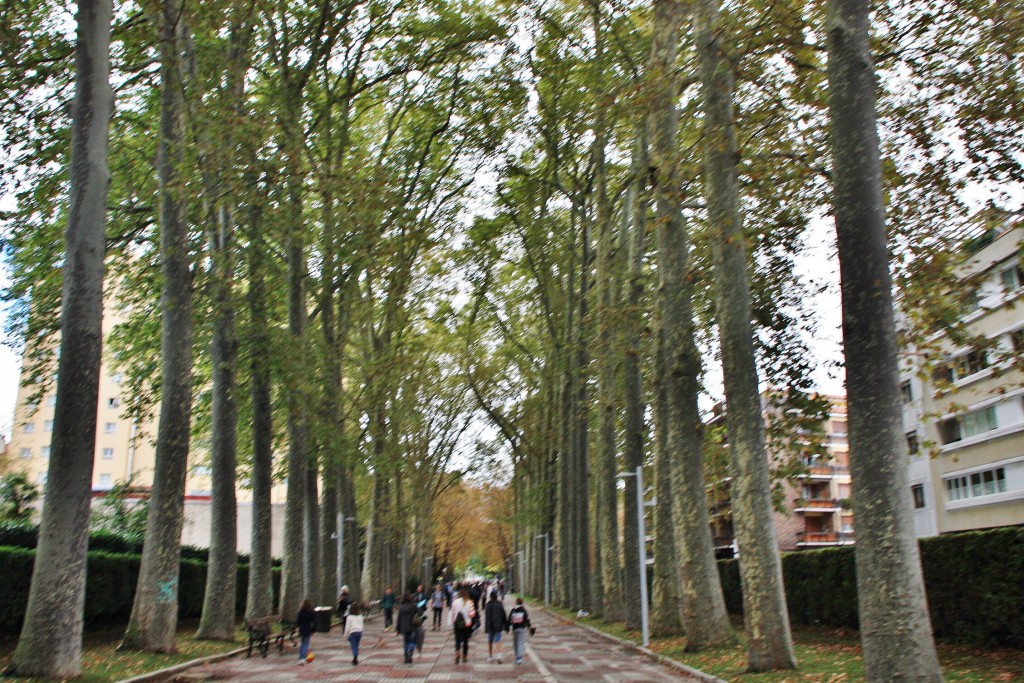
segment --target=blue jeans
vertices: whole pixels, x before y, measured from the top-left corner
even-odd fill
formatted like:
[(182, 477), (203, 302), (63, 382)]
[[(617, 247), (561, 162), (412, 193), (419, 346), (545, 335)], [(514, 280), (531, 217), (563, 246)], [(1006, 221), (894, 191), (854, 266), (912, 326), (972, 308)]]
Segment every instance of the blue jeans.
[(300, 661), (305, 661), (310, 647), (311, 635), (308, 635), (300, 637), (299, 658)]
[(362, 634), (362, 631), (357, 631), (349, 634), (348, 639), (351, 649), (353, 657), (354, 658), (358, 656), (360, 642)]
[(513, 629), (515, 660), (517, 664), (521, 663), (524, 656), (526, 640), (526, 627), (522, 628), (517, 628)]
[(414, 652), (416, 645), (416, 637), (417, 633), (415, 629), (403, 634), (403, 650), (406, 656), (411, 658)]

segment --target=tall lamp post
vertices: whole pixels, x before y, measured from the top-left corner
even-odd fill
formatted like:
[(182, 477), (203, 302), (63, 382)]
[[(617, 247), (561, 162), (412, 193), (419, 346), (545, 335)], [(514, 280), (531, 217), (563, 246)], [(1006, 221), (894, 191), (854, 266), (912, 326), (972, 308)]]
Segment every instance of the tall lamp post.
[(425, 556), (423, 562), (423, 583), (425, 592), (430, 590), (434, 582), (432, 577), (430, 575), (430, 566), (433, 560), (433, 556)]
[(526, 584), (525, 579), (525, 551), (520, 550), (515, 552), (515, 555), (518, 559), (518, 569), (516, 573), (516, 582), (515, 587), (517, 592), (521, 594), (525, 594), (525, 588)]
[(656, 498), (649, 502), (645, 500), (645, 494), (643, 484), (642, 466), (637, 466), (634, 472), (623, 472), (616, 475), (616, 478), (635, 477), (637, 506), (638, 555), (641, 609), (642, 640), (645, 647), (649, 645), (649, 612), (647, 578), (647, 562), (645, 520), (645, 507), (656, 505)]
[(342, 513), (338, 513), (337, 518), (337, 532), (333, 535), (337, 540), (336, 577), (336, 594), (340, 595), (342, 586), (344, 585), (343, 576), (344, 542), (344, 535), (345, 523), (357, 521), (356, 517), (345, 517)]
[(552, 549), (550, 545), (550, 535), (548, 531), (544, 533), (536, 536), (537, 539), (544, 538), (544, 599), (545, 605), (550, 605), (550, 553)]

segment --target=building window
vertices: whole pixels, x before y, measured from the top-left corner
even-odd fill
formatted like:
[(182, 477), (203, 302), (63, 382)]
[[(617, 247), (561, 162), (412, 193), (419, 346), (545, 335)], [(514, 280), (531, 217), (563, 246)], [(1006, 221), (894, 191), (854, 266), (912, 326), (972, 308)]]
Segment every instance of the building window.
[(99, 487), (106, 489), (112, 488), (112, 475), (108, 473), (104, 473), (99, 475)]
[(116, 422), (106, 422), (104, 431), (108, 434), (112, 434), (116, 432), (116, 426), (117, 426)]
[(1024, 328), (1013, 330), (1010, 334), (1011, 347), (1013, 351), (1020, 353), (1024, 352)]
[(981, 306), (981, 296), (978, 288), (972, 288), (965, 296), (963, 300), (963, 315), (966, 316), (979, 310)]
[(1024, 276), (1020, 264), (1016, 264), (1004, 269), (1000, 273), (1000, 279), (1002, 286), (1005, 291), (1011, 292), (1021, 287), (1024, 282)]
[(908, 454), (912, 456), (917, 454), (920, 450), (918, 436), (916, 432), (909, 432), (905, 434)]
[(1006, 492), (1006, 484), (1005, 469), (1001, 467), (961, 476), (946, 479), (946, 485), (948, 500), (953, 501), (989, 495)]
[(46, 397), (46, 405), (51, 407), (56, 405), (56, 396), (54, 395), (50, 395)]
[(34, 433), (34, 423), (29, 422), (31, 423), (26, 423), (23, 427), (23, 433), (27, 434), (31, 434)]
[(108, 399), (108, 408), (116, 408), (120, 406), (121, 402), (119, 397), (112, 397)]
[(113, 459), (114, 455), (114, 448), (103, 448), (102, 453), (102, 459)]
[(978, 373), (987, 368), (989, 364), (987, 353), (983, 350), (975, 350), (956, 357), (937, 367), (933, 373), (933, 380), (951, 383), (961, 380)]
[(193, 474), (197, 476), (210, 476), (212, 471), (210, 466), (201, 465), (193, 468)]
[(904, 404), (910, 404), (914, 399), (912, 387), (910, 380), (903, 381), (900, 387), (902, 402)]
[(121, 383), (123, 379), (123, 375), (120, 373), (114, 373), (111, 377), (112, 382), (115, 384), (119, 384)]
[(52, 420), (45, 420), (44, 423), (44, 431), (49, 432), (53, 431), (53, 425), (54, 421)]
[(20, 448), (20, 457), (23, 459), (30, 459), (32, 456), (32, 448)]
[(997, 428), (996, 414), (994, 405), (943, 421), (938, 424), (940, 435), (944, 444), (954, 443), (963, 439), (979, 435)]
[(915, 509), (921, 509), (925, 507), (925, 496), (923, 484), (914, 484), (911, 488), (914, 506)]
[(50, 451), (51, 447), (48, 445), (41, 447), (40, 457), (45, 458), (50, 458)]
[(40, 485), (45, 486), (47, 482), (48, 476), (48, 471), (40, 471), (38, 475), (38, 479), (37, 480)]

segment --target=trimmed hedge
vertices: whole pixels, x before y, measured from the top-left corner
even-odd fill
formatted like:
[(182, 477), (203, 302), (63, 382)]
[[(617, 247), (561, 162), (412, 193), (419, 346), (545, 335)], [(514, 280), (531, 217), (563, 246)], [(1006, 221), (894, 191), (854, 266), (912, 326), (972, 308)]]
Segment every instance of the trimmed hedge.
[[(968, 645), (1024, 648), (1024, 526), (924, 538), (919, 543), (933, 630), (937, 638)], [(853, 546), (783, 554), (783, 572), (790, 618), (793, 623), (858, 628), (856, 577)], [(743, 614), (738, 560), (720, 560), (719, 567), (727, 609), (732, 613)]]
[[(132, 608), (141, 559), (140, 555), (90, 550), (87, 559), (87, 579), (84, 614), (86, 628), (115, 623), (127, 623)], [(0, 635), (17, 635), (20, 631), (27, 604), (35, 553), (33, 549), (18, 547), (0, 547), (0, 566), (4, 567), (5, 590), (0, 591)], [(206, 562), (183, 558), (180, 565), (179, 586), (179, 618), (194, 618), (201, 616), (206, 580)], [(248, 565), (239, 565), (236, 594), (236, 608), (239, 614), (244, 611), (248, 578)], [(276, 570), (271, 574), (275, 596), (279, 588), (280, 572)]]

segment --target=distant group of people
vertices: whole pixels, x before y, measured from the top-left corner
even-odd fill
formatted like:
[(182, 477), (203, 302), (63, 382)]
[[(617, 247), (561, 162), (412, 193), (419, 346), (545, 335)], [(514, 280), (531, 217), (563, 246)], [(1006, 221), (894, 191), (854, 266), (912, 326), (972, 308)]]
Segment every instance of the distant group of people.
[[(526, 634), (535, 632), (521, 597), (516, 599), (516, 605), (506, 613), (503, 601), (507, 590), (501, 580), (458, 583), (453, 582), (437, 583), (428, 593), (421, 584), (415, 592), (405, 592), (398, 598), (390, 586), (386, 587), (380, 602), (386, 632), (392, 629), (401, 636), (403, 661), (411, 664), (417, 650), (422, 653), (428, 609), (432, 614), (431, 630), (441, 630), (444, 610), (448, 608), (448, 626), (453, 632), (456, 665), (468, 661), (470, 639), (482, 626), (488, 641), (488, 661), (503, 662), (502, 637), (507, 632), (513, 634), (515, 663), (521, 665), (525, 652)], [(359, 648), (365, 624), (364, 617), (365, 606), (351, 599), (347, 585), (343, 586), (339, 595), (336, 613), (352, 651), (352, 665), (358, 665)], [(300, 637), (299, 662), (304, 664), (313, 659), (309, 652), (311, 636), (315, 629), (315, 612), (311, 599), (303, 601), (295, 620)], [(489, 597), (481, 610), (481, 601)]]

